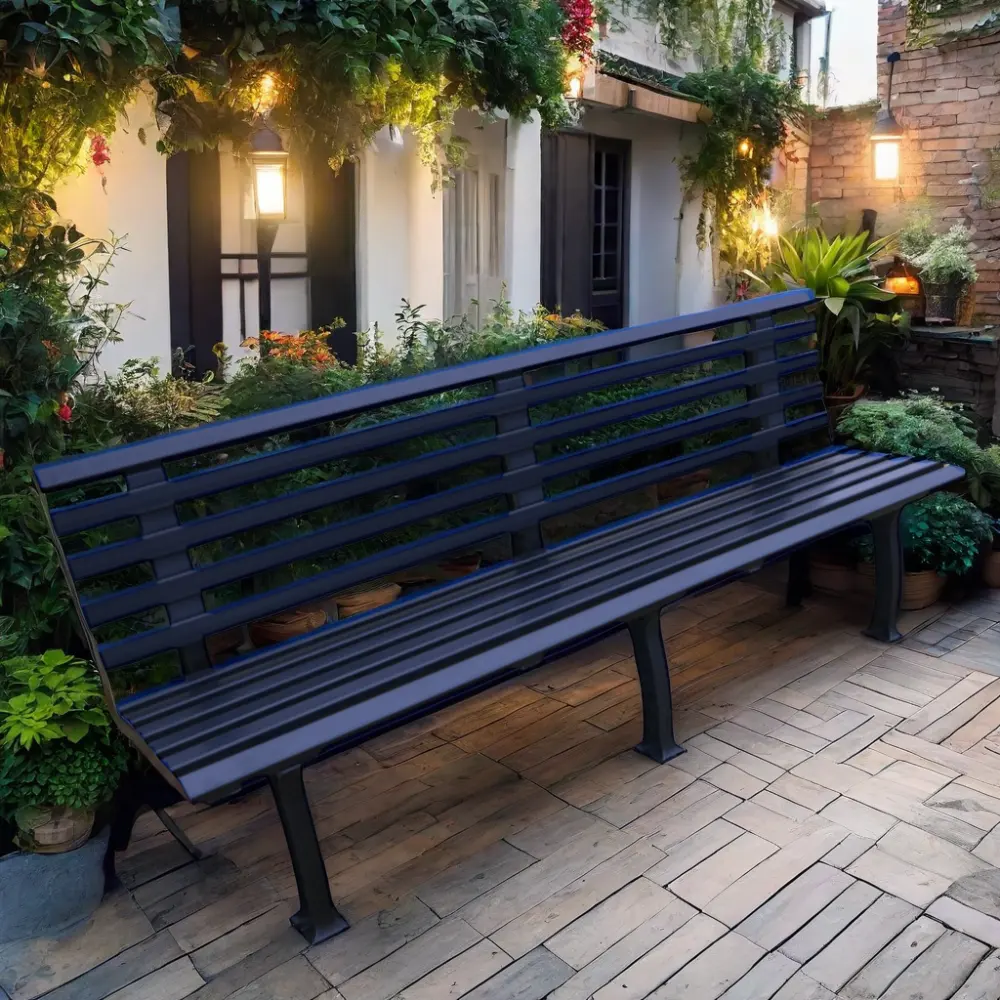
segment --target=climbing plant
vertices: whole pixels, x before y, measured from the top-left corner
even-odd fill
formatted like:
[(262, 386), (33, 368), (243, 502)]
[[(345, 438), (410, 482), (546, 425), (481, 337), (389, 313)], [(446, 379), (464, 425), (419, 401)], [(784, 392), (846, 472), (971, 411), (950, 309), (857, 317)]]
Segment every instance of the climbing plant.
[(673, 52), (689, 51), (696, 54), (706, 66), (729, 64), (748, 57), (755, 65), (764, 66), (773, 48), (772, 34), (783, 30), (779, 20), (772, 21), (772, 0), (630, 0), (629, 4), (643, 17), (657, 26), (662, 43)]
[(688, 197), (700, 190), (702, 199), (698, 230), (699, 247), (714, 242), (725, 249), (746, 229), (746, 215), (756, 210), (764, 193), (775, 151), (785, 145), (791, 127), (805, 123), (808, 112), (797, 87), (755, 66), (748, 56), (731, 66), (721, 66), (685, 76), (677, 87), (703, 104), (712, 112), (698, 153), (681, 160), (681, 169)]

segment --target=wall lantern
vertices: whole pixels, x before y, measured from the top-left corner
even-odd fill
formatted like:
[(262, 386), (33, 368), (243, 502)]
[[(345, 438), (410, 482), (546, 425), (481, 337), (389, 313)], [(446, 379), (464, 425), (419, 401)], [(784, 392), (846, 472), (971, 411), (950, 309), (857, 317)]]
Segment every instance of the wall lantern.
[(873, 169), (875, 181), (894, 181), (899, 178), (900, 168), (900, 147), (904, 131), (895, 118), (891, 109), (893, 72), (896, 63), (900, 58), (900, 52), (893, 52), (888, 55), (889, 71), (888, 93), (885, 107), (879, 110), (871, 136), (873, 155)]
[(899, 300), (900, 310), (915, 318), (923, 318), (925, 314), (925, 300), (922, 282), (916, 270), (900, 257), (896, 257), (892, 266), (886, 274), (882, 284), (882, 289), (897, 296)]
[(251, 140), (251, 162), (253, 174), (253, 186), (255, 215), (259, 223), (278, 223), (286, 219), (286, 179), (288, 154), (283, 148), (280, 136), (268, 127), (255, 132)]
[(564, 80), (565, 84), (565, 97), (570, 100), (577, 101), (582, 97), (586, 71), (586, 65), (579, 55), (573, 53), (567, 61)]
[(737, 152), (740, 157), (745, 158), (749, 158), (753, 152), (753, 144), (749, 138), (742, 138), (737, 145)]
[(279, 134), (266, 127), (259, 130), (252, 136), (250, 157), (253, 183), (254, 209), (256, 218), (259, 330), (264, 331), (271, 329), (271, 257), (279, 223), (285, 220), (287, 213), (287, 172), (288, 154), (284, 149)]

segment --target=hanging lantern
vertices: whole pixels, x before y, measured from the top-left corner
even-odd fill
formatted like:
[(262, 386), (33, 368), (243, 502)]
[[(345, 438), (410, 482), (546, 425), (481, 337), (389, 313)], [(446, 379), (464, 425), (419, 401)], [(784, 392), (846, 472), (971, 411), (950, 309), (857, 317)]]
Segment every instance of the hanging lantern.
[(925, 314), (925, 298), (922, 282), (916, 270), (904, 260), (897, 256), (882, 283), (882, 289), (897, 296), (899, 300), (900, 310), (909, 314), (912, 318), (922, 319)]
[(889, 71), (889, 79), (886, 106), (879, 110), (871, 136), (873, 155), (873, 174), (876, 181), (897, 181), (900, 173), (900, 149), (904, 131), (897, 121), (891, 110), (892, 82), (895, 64), (900, 58), (899, 52), (893, 52), (888, 55)]

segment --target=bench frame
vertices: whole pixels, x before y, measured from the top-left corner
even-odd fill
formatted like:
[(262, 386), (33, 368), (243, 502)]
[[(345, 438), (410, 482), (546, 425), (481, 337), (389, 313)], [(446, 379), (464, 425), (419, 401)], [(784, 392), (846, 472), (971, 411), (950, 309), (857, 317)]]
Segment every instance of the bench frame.
[[(775, 315), (809, 308), (814, 298), (806, 289), (730, 305), (704, 313), (580, 338), (227, 421), (36, 467), (36, 484), (47, 495), (111, 479), (125, 482), (124, 492), (52, 508), (48, 514), (64, 570), (117, 724), (170, 784), (187, 796), (183, 780), (162, 762), (116, 705), (108, 673), (172, 649), (179, 651), (182, 684), (195, 682), (211, 668), (205, 639), (218, 632), (476, 544), (499, 534), (510, 535), (515, 560), (542, 552), (542, 520), (744, 453), (753, 455), (754, 475), (778, 468), (781, 442), (826, 427), (821, 385), (781, 389), (781, 377), (816, 366), (814, 350), (780, 358), (778, 344), (808, 336), (816, 329), (812, 317), (776, 325)], [(252, 774), (242, 772), (195, 797), (218, 801), (255, 777), (267, 777), (285, 833), (301, 904), (291, 922), (311, 941), (323, 940), (348, 926), (333, 903), (303, 781), (302, 765), (318, 753), (295, 753)], [(322, 505), (422, 477), (447, 475), (460, 464), (487, 458), (503, 462), (499, 481), (476, 482), (327, 527), (298, 539), (229, 557), (203, 568), (192, 564), (190, 547)], [(371, 556), (213, 610), (206, 608), (205, 589), (265, 571), (319, 544), (325, 551), (456, 508), (457, 503), (496, 494), (507, 497), (508, 513), (488, 524), (473, 523)], [(301, 468), (463, 426), (475, 420), (493, 421), (495, 435), (375, 469), (192, 522), (180, 521), (176, 504)], [(631, 635), (641, 687), (644, 726), (639, 751), (661, 763), (683, 752), (674, 738), (670, 681), (658, 606), (621, 621)], [(166, 464), (229, 449), (281, 432), (288, 433), (484, 383), (493, 387), (485, 396), (284, 447), (277, 450), (172, 476)], [(533, 422), (531, 408), (579, 393), (743, 353), (745, 369), (543, 423)], [(668, 424), (580, 452), (539, 461), (536, 449), (544, 443), (711, 395), (732, 384), (747, 388), (746, 403), (678, 424)], [(910, 497), (889, 503), (872, 518), (876, 556), (876, 597), (869, 636), (895, 642), (903, 568), (898, 513)], [(743, 421), (754, 425), (748, 437), (663, 461), (550, 497), (544, 487), (552, 478)], [(138, 519), (142, 545), (104, 544), (82, 552), (64, 552), (62, 539), (124, 519)], [(138, 613), (164, 605), (170, 624), (116, 641), (99, 642), (93, 631), (127, 613)], [(80, 583), (149, 560), (154, 580), (108, 595), (80, 598)], [(366, 738), (473, 693), (465, 688), (364, 729)], [(748, 325), (743, 336), (685, 349), (676, 338), (736, 323)], [(797, 605), (808, 592), (808, 564), (803, 550), (792, 553), (787, 600)], [(533, 373), (612, 354), (616, 362), (540, 380)], [(487, 681), (496, 684), (538, 662), (509, 664)], [(786, 408), (804, 402), (818, 403), (816, 413), (790, 420)], [(564, 631), (547, 649), (584, 638), (584, 630)], [(121, 704), (134, 706), (157, 692), (145, 692)], [(688, 597), (689, 589), (663, 603)]]

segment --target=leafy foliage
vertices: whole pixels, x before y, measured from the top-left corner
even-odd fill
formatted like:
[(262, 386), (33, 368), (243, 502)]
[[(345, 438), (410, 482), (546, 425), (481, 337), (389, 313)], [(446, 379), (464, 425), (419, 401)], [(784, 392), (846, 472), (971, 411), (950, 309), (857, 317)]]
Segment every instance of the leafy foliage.
[(925, 281), (933, 284), (966, 286), (976, 282), (978, 274), (971, 256), (972, 246), (970, 230), (964, 224), (956, 224), (950, 228), (948, 232), (934, 237), (926, 248), (912, 258), (913, 264), (920, 269), (921, 275)]
[(745, 226), (746, 216), (758, 206), (764, 193), (775, 150), (785, 145), (791, 127), (805, 123), (807, 111), (797, 87), (758, 68), (750, 58), (744, 58), (731, 66), (725, 65), (686, 75), (678, 85), (680, 90), (703, 103), (712, 113), (711, 121), (706, 124), (704, 141), (697, 155), (681, 160), (682, 177), (689, 197), (701, 189), (702, 205), (698, 227), (698, 245), (704, 247), (710, 239), (725, 248), (731, 243), (731, 230)]
[(859, 401), (838, 422), (838, 432), (852, 444), (871, 451), (925, 458), (957, 465), (966, 470), (966, 488), (972, 501), (982, 509), (996, 509), (1000, 504), (1000, 449), (983, 449), (976, 445), (974, 424), (957, 407), (933, 396), (911, 395), (903, 398), (881, 401)]
[[(486, 113), (502, 108), (518, 119), (538, 110), (547, 125), (559, 125), (567, 116), (562, 80), (565, 52), (560, 37), (565, 18), (556, 0), (404, 0), (375, 4), (362, 0), (267, 0), (192, 0), (179, 6), (182, 48), (175, 64), (156, 77), (159, 121), (165, 149), (212, 147), (225, 137), (240, 145), (247, 140), (261, 111), (261, 81), (266, 75), (276, 83), (272, 122), (288, 130), (293, 142), (325, 152), (334, 166), (358, 153), (388, 123), (413, 128), (430, 162), (458, 107), (477, 107)], [(447, 151), (453, 159), (459, 152), (453, 145)]]
[(19, 657), (0, 662), (3, 678), (4, 698), (0, 702), (0, 740), (3, 744), (27, 748), (52, 740), (64, 739), (75, 745), (93, 730), (107, 731), (110, 722), (104, 709), (102, 689), (92, 665), (57, 650), (50, 650), (39, 656)]
[(892, 238), (867, 243), (867, 233), (860, 233), (853, 237), (837, 236), (831, 241), (822, 230), (808, 228), (780, 238), (777, 257), (766, 278), (754, 276), (757, 281), (775, 292), (796, 288), (809, 288), (816, 294), (817, 342), (820, 375), (828, 395), (849, 390), (865, 372), (877, 352), (894, 334), (891, 317), (874, 311), (877, 304), (891, 302), (895, 297), (879, 288), (873, 269), (874, 260), (892, 250)]
[(60, 741), (49, 742), (23, 752), (0, 751), (0, 812), (10, 817), (25, 807), (50, 806), (65, 806), (81, 809), (92, 808), (110, 800), (122, 775), (128, 768), (130, 756), (127, 744), (115, 731), (100, 733), (93, 731), (76, 744)]
[[(904, 551), (905, 568), (911, 572), (932, 570), (944, 575), (964, 575), (972, 569), (980, 553), (992, 537), (992, 520), (970, 502), (952, 493), (938, 491), (906, 507), (901, 518), (901, 532)], [(857, 543), (861, 558), (867, 561), (874, 561), (874, 550), (871, 536), (862, 536)]]

